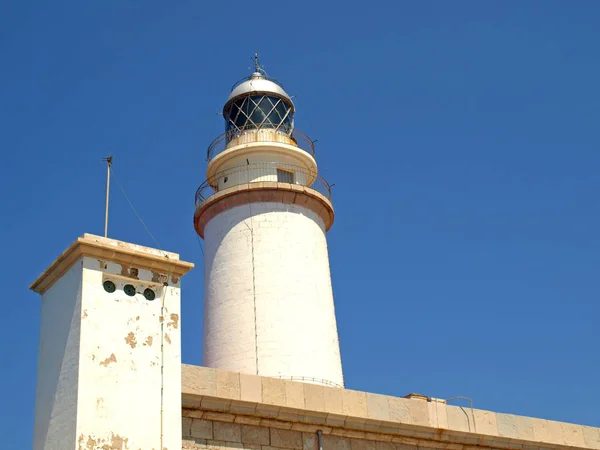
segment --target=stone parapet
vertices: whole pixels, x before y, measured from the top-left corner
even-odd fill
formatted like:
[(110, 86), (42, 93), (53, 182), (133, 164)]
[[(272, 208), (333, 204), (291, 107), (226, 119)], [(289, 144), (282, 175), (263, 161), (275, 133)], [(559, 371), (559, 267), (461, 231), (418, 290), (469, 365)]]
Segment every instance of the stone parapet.
[(182, 391), (184, 448), (246, 448), (268, 450), (275, 448), (317, 450), (316, 431), (321, 430), (323, 437), (323, 449), (396, 450), (414, 449), (418, 447), (475, 450), (475, 447), (514, 449), (558, 449), (575, 448), (600, 449), (600, 429), (592, 427), (447, 405), (444, 401), (433, 399), (401, 398), (279, 379), (240, 374), (201, 367), (184, 365), (182, 369)]

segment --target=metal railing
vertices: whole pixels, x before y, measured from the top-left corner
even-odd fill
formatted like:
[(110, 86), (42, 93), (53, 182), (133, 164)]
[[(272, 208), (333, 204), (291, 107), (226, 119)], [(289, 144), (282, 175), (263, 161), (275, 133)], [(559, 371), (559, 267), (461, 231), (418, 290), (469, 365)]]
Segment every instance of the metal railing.
[(242, 184), (248, 184), (262, 182), (284, 182), (309, 187), (324, 195), (327, 199), (331, 199), (331, 190), (330, 186), (324, 178), (317, 173), (304, 167), (274, 162), (262, 162), (232, 167), (217, 173), (203, 182), (196, 191), (195, 202), (197, 208), (201, 206), (208, 198), (218, 191)]
[(281, 376), (277, 376), (273, 377), (286, 380), (306, 382), (311, 383), (315, 383), (337, 388), (344, 388), (344, 385), (341, 385), (328, 380), (318, 378), (314, 377), (300, 376), (283, 376), (279, 375)]
[(300, 149), (305, 151), (314, 157), (315, 154), (314, 143), (305, 133), (295, 128), (290, 131), (278, 130), (267, 128), (258, 129), (254, 128), (240, 129), (230, 130), (216, 137), (209, 146), (207, 152), (207, 162), (209, 162), (216, 156), (225, 150), (230, 142), (237, 138), (244, 137), (244, 143), (255, 142), (281, 142), (287, 137), (292, 145), (296, 145)]

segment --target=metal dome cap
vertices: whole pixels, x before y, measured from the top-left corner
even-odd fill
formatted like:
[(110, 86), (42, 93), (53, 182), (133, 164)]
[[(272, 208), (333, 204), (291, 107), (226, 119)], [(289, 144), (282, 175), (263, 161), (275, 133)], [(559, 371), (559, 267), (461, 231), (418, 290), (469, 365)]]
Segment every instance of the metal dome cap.
[(294, 105), (291, 98), (284, 89), (282, 84), (273, 78), (267, 76), (261, 68), (248, 77), (241, 80), (234, 85), (228, 98), (226, 104), (235, 99), (241, 96), (259, 94), (275, 95), (288, 101), (293, 107)]

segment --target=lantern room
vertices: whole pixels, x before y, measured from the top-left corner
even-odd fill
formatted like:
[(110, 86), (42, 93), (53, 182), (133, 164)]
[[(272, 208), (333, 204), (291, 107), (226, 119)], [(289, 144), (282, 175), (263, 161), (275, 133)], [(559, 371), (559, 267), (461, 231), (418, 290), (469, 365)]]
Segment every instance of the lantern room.
[(294, 105), (290, 97), (285, 91), (280, 83), (269, 77), (259, 69), (249, 77), (235, 84), (223, 109), (223, 115), (225, 119), (227, 142), (247, 131), (268, 130), (291, 136), (293, 128)]

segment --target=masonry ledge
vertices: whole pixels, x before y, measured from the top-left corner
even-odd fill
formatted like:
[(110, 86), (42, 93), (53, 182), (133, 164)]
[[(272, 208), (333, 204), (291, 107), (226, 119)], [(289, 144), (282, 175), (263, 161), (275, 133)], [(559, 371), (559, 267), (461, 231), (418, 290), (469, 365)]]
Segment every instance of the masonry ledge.
[[(289, 428), (294, 426), (321, 429), (324, 434), (338, 434), (378, 441), (400, 442), (404, 440), (429, 441), (438, 446), (444, 443), (514, 449), (571, 448), (600, 449), (600, 429), (565, 423), (459, 407), (442, 404), (437, 405), (438, 411), (433, 418), (425, 413), (430, 402), (425, 400), (401, 398), (280, 379), (224, 371), (196, 366), (182, 365), (182, 404), (184, 415), (209, 413), (214, 415), (213, 420), (235, 421), (253, 420), (268, 421), (265, 426)], [(450, 420), (440, 424), (440, 414)], [(460, 418), (470, 416), (475, 419), (461, 422)], [(477, 419), (485, 416), (485, 421)]]

